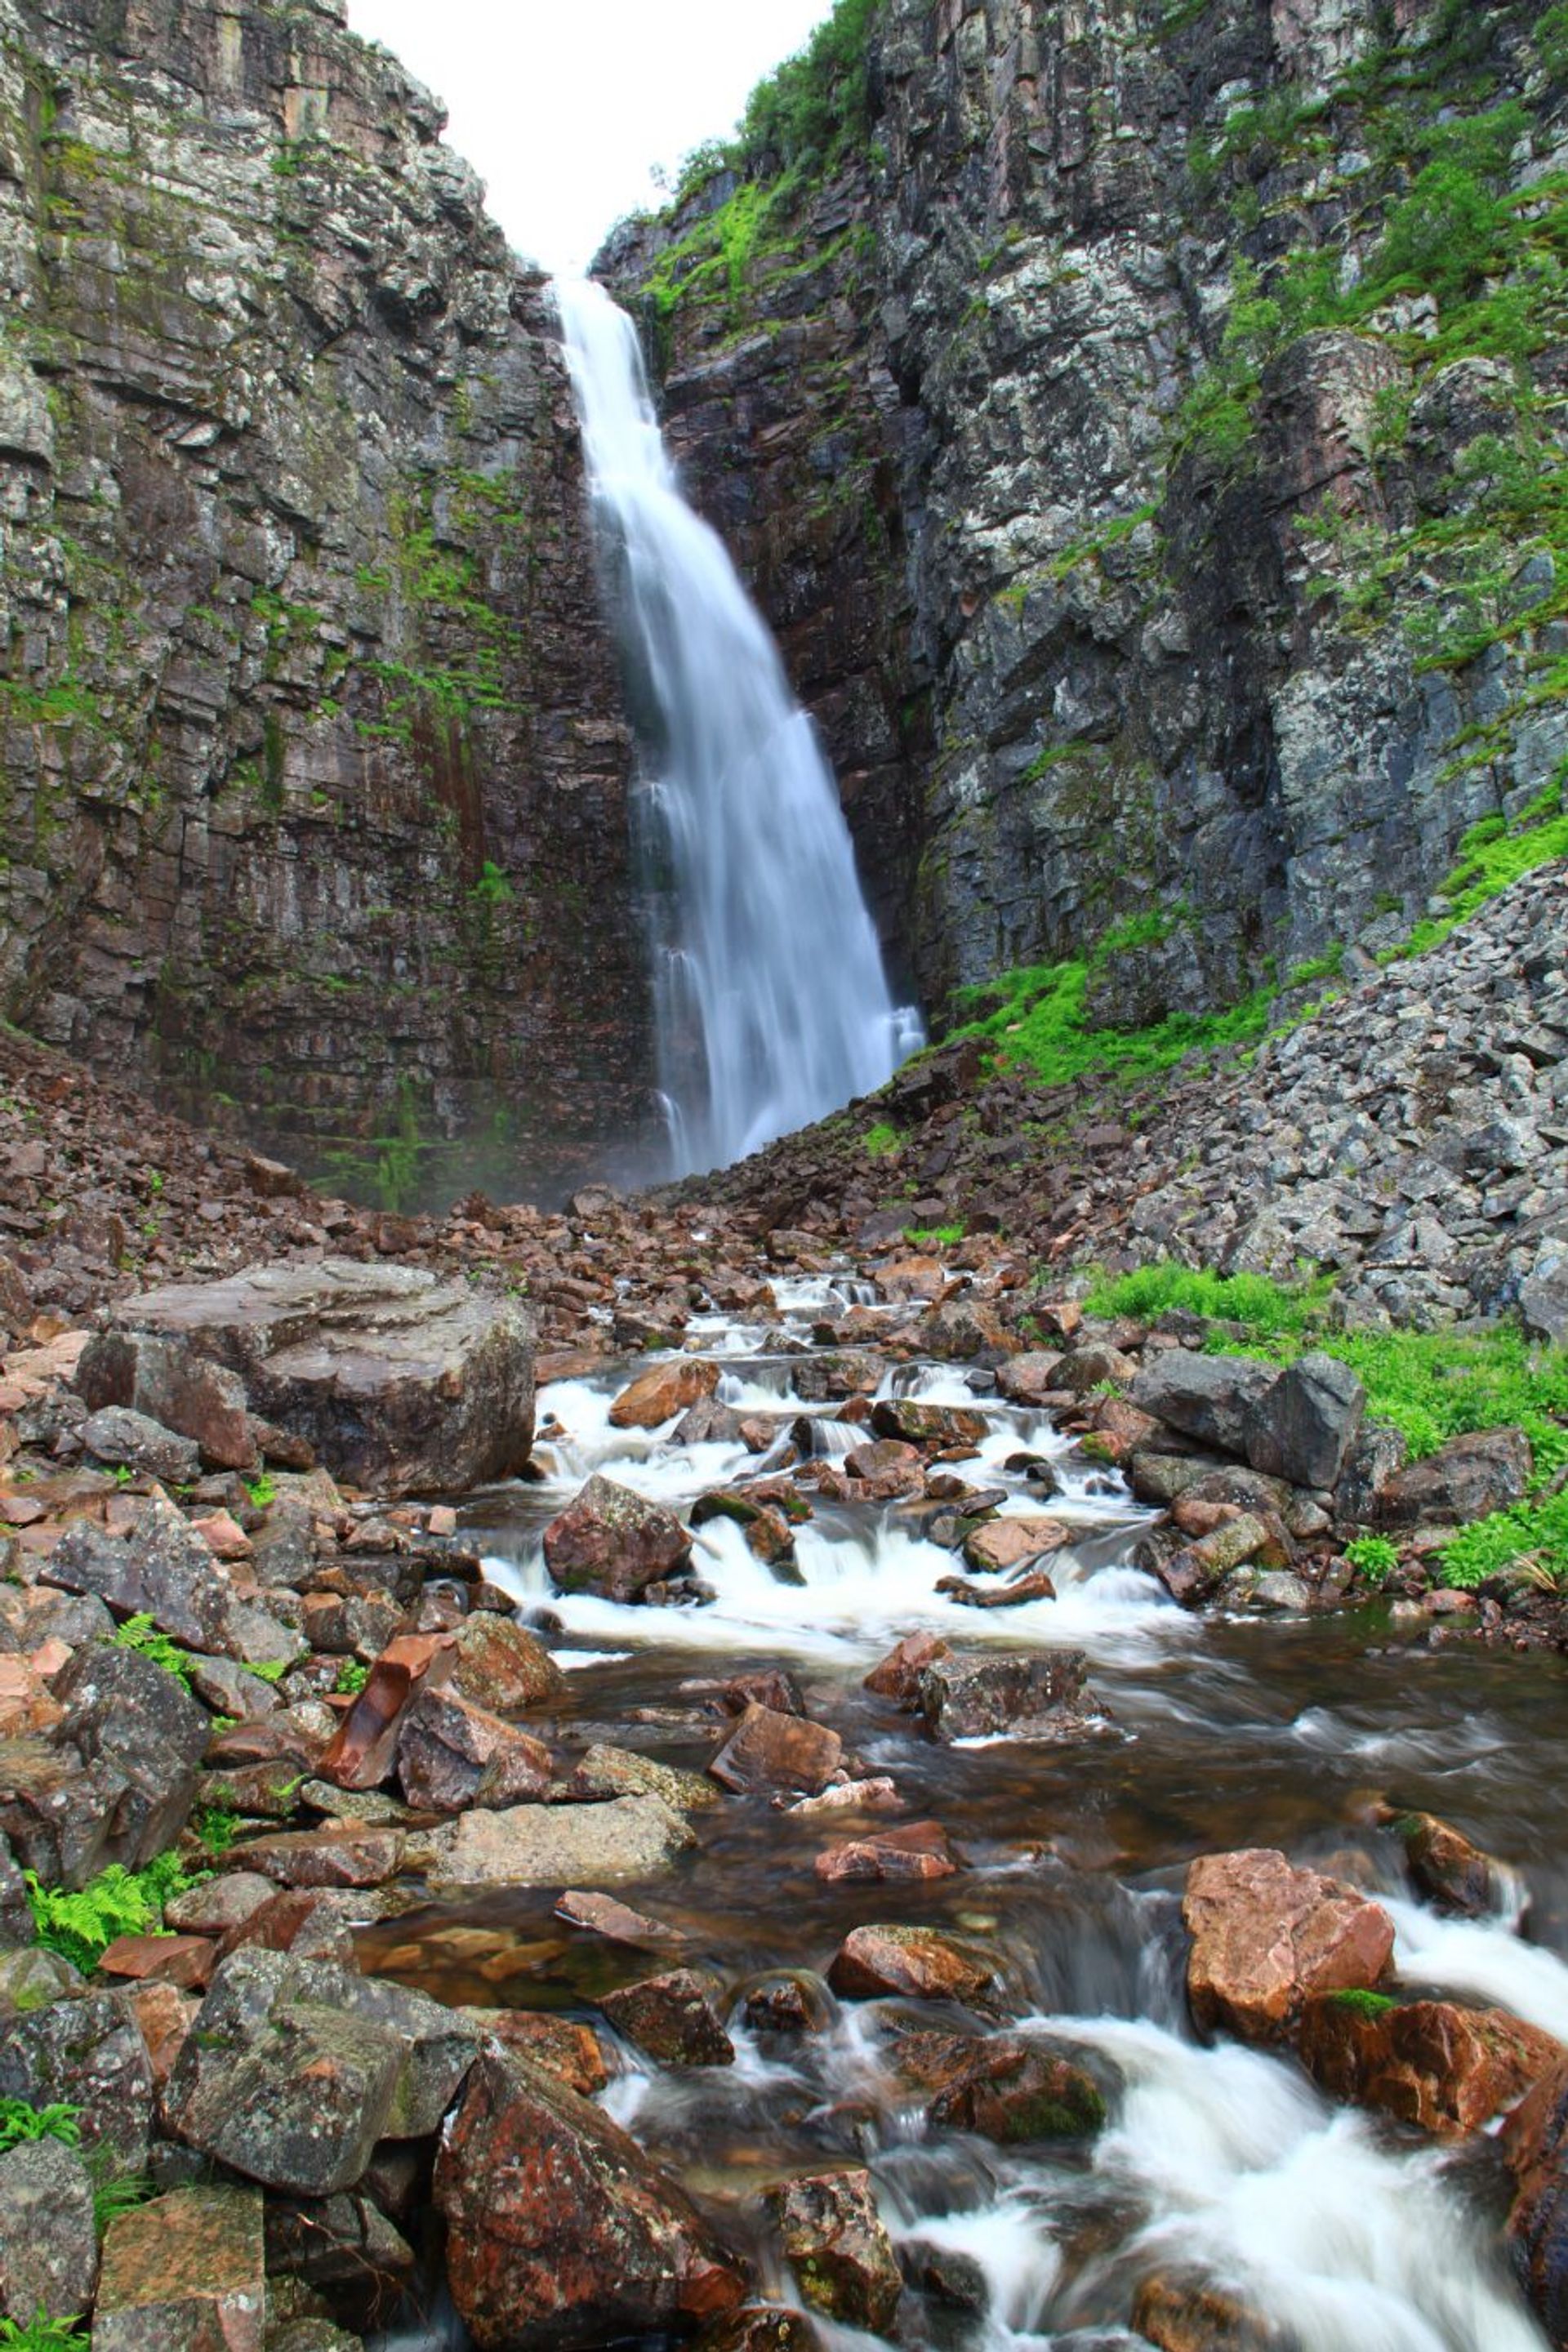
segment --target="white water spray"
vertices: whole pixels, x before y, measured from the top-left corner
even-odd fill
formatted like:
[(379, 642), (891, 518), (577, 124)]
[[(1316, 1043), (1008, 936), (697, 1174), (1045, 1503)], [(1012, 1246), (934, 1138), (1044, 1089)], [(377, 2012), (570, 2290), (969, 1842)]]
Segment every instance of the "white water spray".
[(556, 286), (601, 537), (619, 575), (619, 627), (648, 770), (641, 798), (647, 866), (662, 886), (653, 940), (657, 1041), (677, 1175), (727, 1163), (879, 1087), (922, 1040), (917, 1016), (892, 1004), (836, 790), (807, 717), (792, 698), (776, 649), (719, 538), (686, 504), (660, 435), (633, 324), (594, 283), (564, 280)]

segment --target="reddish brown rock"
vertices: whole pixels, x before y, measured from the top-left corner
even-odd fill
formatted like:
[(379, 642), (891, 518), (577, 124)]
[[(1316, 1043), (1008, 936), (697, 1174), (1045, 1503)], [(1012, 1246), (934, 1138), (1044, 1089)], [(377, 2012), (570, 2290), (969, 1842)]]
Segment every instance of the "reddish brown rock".
[(1384, 2007), (1363, 1998), (1330, 1995), (1307, 2001), (1302, 2014), (1298, 2045), (1303, 2063), (1331, 2096), (1377, 2108), (1441, 2137), (1466, 2137), (1517, 2105), (1532, 2084), (1568, 2060), (1562, 2043), (1500, 2010), (1472, 2011), (1435, 2000)]
[(883, 1440), (857, 1448), (845, 1457), (844, 1468), (849, 1478), (869, 1491), (861, 1499), (878, 1501), (922, 1495), (926, 1477), (924, 1459), (919, 1448), (895, 1440)]
[(486, 1610), (469, 1615), (457, 1632), (456, 1663), (450, 1685), (460, 1696), (502, 1717), (542, 1706), (561, 1696), (566, 1686), (565, 1675), (537, 1636), (511, 1617)]
[(697, 2340), (693, 2352), (820, 2352), (821, 2336), (805, 2314), (775, 2305), (749, 2305), (709, 2326)]
[(710, 1763), (709, 1769), (722, 1785), (738, 1792), (775, 1789), (818, 1792), (839, 1767), (843, 1745), (838, 1734), (803, 1717), (784, 1714), (754, 1703), (749, 1705), (734, 1731)]
[(688, 1941), (682, 1931), (637, 1911), (603, 1892), (568, 1890), (555, 1905), (555, 1916), (573, 1926), (599, 1936), (606, 1941), (630, 1948), (656, 1950)]
[(262, 2352), (267, 2295), (262, 2196), (251, 2187), (216, 2185), (183, 2189), (118, 2214), (108, 2226), (94, 2308), (92, 2338), (105, 2352)]
[(542, 2068), (583, 2097), (593, 2097), (607, 2084), (611, 2077), (598, 2037), (590, 2026), (544, 2012), (465, 2007), (458, 2011), (460, 2019), (510, 2051)]
[(869, 2174), (861, 2168), (847, 2168), (797, 2178), (771, 2191), (767, 2200), (776, 2219), (785, 2254), (800, 2284), (803, 2299), (808, 2305), (842, 2325), (886, 2335), (893, 2326), (902, 2289), (901, 2274), (877, 2204)]
[(601, 1996), (598, 2005), (611, 2023), (639, 2049), (660, 2063), (696, 2066), (729, 2065), (734, 2063), (735, 2048), (721, 2021), (715, 2005), (716, 1986), (712, 1980), (689, 1969), (677, 1969)]
[(873, 1999), (896, 1996), (929, 2000), (952, 2000), (972, 2006), (991, 2006), (1005, 1986), (1000, 1957), (973, 1938), (960, 1939), (935, 1929), (898, 1924), (858, 1927), (844, 1939), (828, 1972), (828, 1981), (835, 1992), (850, 1999)]
[(400, 1868), (405, 1840), (401, 1830), (349, 1824), (300, 1832), (289, 1832), (248, 1841), (232, 1850), (233, 1865), (270, 1877), (279, 1885), (293, 1890), (374, 1887), (385, 1884)]
[(1133, 2328), (1160, 2352), (1289, 2352), (1289, 2339), (1272, 2326), (1266, 2317), (1226, 2292), (1204, 2283), (1161, 2275), (1143, 2282), (1135, 2296), (1131, 2316)]
[(1534, 2086), (1503, 2127), (1500, 2147), (1517, 2185), (1507, 2233), (1514, 2265), (1554, 2347), (1568, 2346), (1568, 2060), (1562, 2062)]
[(1095, 2080), (1073, 2056), (1040, 2038), (999, 2034), (983, 2040), (936, 2033), (913, 2033), (897, 2045), (894, 2061), (900, 2076), (934, 2094), (927, 2111), (933, 2126), (973, 2132), (1004, 2145), (1043, 2138), (1088, 2137), (1100, 2129), (1106, 2118), (1105, 2098)]
[(984, 1441), (989, 1426), (984, 1414), (967, 1409), (921, 1403), (897, 1398), (880, 1400), (872, 1408), (871, 1427), (878, 1437), (900, 1441), (925, 1451), (968, 1452)]
[(953, 1875), (959, 1866), (945, 1832), (938, 1822), (924, 1822), (841, 1843), (818, 1853), (814, 1866), (817, 1876), (831, 1884), (859, 1881), (930, 1880)]
[(1485, 1917), (1502, 1908), (1508, 1891), (1508, 1873), (1450, 1824), (1430, 1814), (1415, 1812), (1390, 1816), (1393, 1827), (1404, 1844), (1407, 1867), (1414, 1885), (1441, 1909), (1466, 1916)]
[(941, 1637), (931, 1633), (916, 1633), (904, 1638), (864, 1679), (863, 1688), (891, 1699), (903, 1707), (912, 1707), (918, 1699), (920, 1675), (925, 1667), (952, 1655), (951, 1645)]
[(962, 1605), (985, 1611), (1017, 1606), (1038, 1600), (1055, 1600), (1056, 1583), (1047, 1570), (1038, 1570), (1016, 1576), (1005, 1582), (984, 1584), (955, 1577), (940, 1578), (934, 1589)]
[(296, 1889), (278, 1893), (220, 1938), (217, 1950), (218, 1963), (241, 1948), (283, 1952), (355, 1964), (353, 1935), (328, 1895), (319, 1890)]
[(653, 1430), (714, 1393), (721, 1372), (716, 1363), (684, 1357), (677, 1361), (652, 1367), (638, 1377), (616, 1400), (608, 1415), (612, 1428)]
[(673, 1514), (600, 1475), (591, 1477), (571, 1505), (546, 1528), (542, 1540), (547, 1568), (558, 1589), (624, 1602), (638, 1600), (648, 1586), (679, 1573), (689, 1561), (691, 1539)]
[(216, 1945), (208, 1938), (197, 1936), (177, 1935), (130, 1935), (115, 1939), (100, 1957), (99, 1972), (107, 1977), (138, 1982), (157, 1981), (183, 1990), (201, 1990), (209, 1981), (216, 1960)]
[(359, 1693), (331, 1743), (316, 1764), (316, 1776), (345, 1790), (363, 1791), (377, 1788), (393, 1769), (403, 1718), (415, 1693), (422, 1688), (438, 1689), (453, 1674), (458, 1654), (452, 1635), (440, 1633), (399, 1635), (375, 1661), (363, 1692)]
[(1194, 2017), (1204, 2030), (1226, 2029), (1250, 2040), (1273, 2041), (1289, 2035), (1310, 1995), (1375, 1987), (1388, 1969), (1394, 1945), (1394, 1925), (1383, 1908), (1338, 1881), (1292, 1866), (1282, 1853), (1270, 1850), (1245, 1850), (1201, 1858), (1189, 1867), (1183, 1916), (1193, 1940), (1186, 1978)]
[(549, 1750), (538, 1740), (450, 1689), (426, 1689), (412, 1702), (402, 1719), (397, 1753), (397, 1773), (408, 1803), (421, 1810), (453, 1813), (475, 1803), (498, 1808), (546, 1796), (552, 1783), (552, 1764)]
[(1063, 1359), (1061, 1351), (1036, 1351), (1015, 1357), (999, 1368), (996, 1378), (999, 1392), (1011, 1402), (1038, 1410), (1046, 1398), (1059, 1388), (1055, 1374)]
[(1087, 1722), (1080, 1706), (1086, 1696), (1087, 1658), (1081, 1651), (1067, 1649), (988, 1653), (947, 1656), (926, 1666), (920, 1675), (917, 1694), (920, 1711), (930, 1735), (942, 1742), (998, 1736), (1023, 1740), (1051, 1740), (1081, 1737)]
[(597, 2108), (528, 2063), (487, 2050), (474, 2066), (440, 2145), (435, 2173), (434, 2200), (448, 2224), (447, 2274), (454, 2303), (480, 2352), (578, 2352), (718, 2317), (741, 2304), (744, 2274), (675, 2183)]
[(155, 2094), (161, 2095), (200, 2007), (199, 1999), (171, 1983), (151, 1980), (130, 1986), (127, 1997), (148, 2052)]

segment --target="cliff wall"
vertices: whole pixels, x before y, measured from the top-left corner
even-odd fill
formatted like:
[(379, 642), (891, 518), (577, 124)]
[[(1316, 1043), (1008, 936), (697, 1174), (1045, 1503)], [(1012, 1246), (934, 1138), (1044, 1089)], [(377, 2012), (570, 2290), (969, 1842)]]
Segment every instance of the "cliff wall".
[(835, 755), (872, 897), (934, 1009), (1005, 968), (1095, 957), (1089, 1016), (1121, 1026), (1226, 1003), (1406, 939), (1473, 828), (1526, 827), (1559, 807), (1568, 742), (1561, 402), (1568, 349), (1564, 269), (1568, 11), (1492, 0), (879, 0), (867, 32), (867, 73), (814, 152), (754, 126), (749, 148), (699, 171), (674, 213), (620, 233), (600, 267), (643, 318), (663, 371), (671, 433), (697, 497), (734, 538)]
[(563, 1182), (635, 1129), (647, 1098), (645, 986), (626, 869), (627, 744), (613, 658), (602, 634), (571, 402), (542, 280), (510, 256), (471, 172), (439, 142), (441, 111), (389, 57), (348, 34), (341, 0), (0, 0), (0, 1013), (95, 1063), (134, 1073), (179, 1105), (282, 1140), (295, 1155), (394, 1203), (478, 1181)]

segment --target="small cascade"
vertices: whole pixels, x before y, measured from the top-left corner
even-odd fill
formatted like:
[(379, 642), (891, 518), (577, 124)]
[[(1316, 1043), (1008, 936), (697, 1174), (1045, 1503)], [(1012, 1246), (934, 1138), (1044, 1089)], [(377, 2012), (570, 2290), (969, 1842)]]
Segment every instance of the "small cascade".
[(616, 585), (616, 620), (647, 771), (638, 806), (641, 855), (652, 898), (654, 1001), (660, 1075), (675, 1175), (727, 1164), (879, 1087), (922, 1040), (918, 1016), (892, 1003), (834, 783), (807, 716), (793, 699), (776, 648), (718, 537), (685, 502), (658, 426), (634, 325), (594, 283), (556, 284), (599, 529)]

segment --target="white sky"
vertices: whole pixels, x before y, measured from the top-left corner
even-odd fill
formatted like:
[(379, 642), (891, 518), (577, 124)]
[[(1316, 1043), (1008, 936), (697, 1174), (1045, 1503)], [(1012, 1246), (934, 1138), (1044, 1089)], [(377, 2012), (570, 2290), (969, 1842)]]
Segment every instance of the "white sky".
[(692, 148), (732, 131), (752, 88), (831, 14), (832, 0), (349, 0), (353, 28), (389, 47), (449, 109), (448, 142), (487, 181), (491, 210), (518, 250), (558, 271), (583, 268), (617, 217), (659, 200), (649, 174), (655, 164), (673, 170)]

